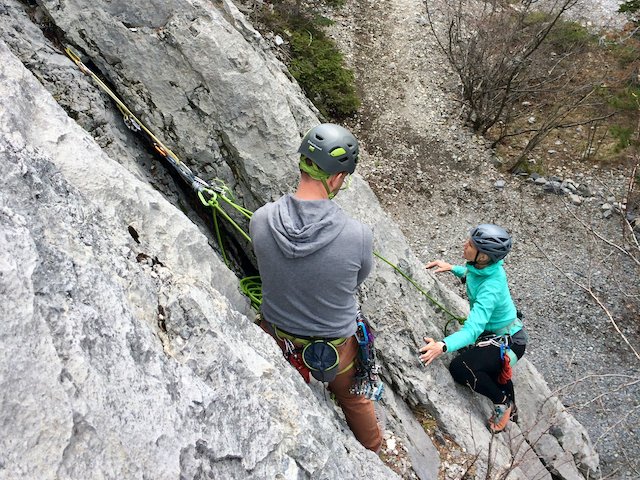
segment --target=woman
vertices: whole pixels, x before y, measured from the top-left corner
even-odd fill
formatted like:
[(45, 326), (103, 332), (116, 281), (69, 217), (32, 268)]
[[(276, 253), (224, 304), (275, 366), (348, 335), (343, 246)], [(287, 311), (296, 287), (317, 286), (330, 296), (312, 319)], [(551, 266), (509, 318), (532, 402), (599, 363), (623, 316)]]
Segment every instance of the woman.
[(472, 344), (476, 346), (457, 356), (451, 363), (449, 369), (455, 381), (491, 399), (494, 404), (494, 414), (489, 421), (489, 429), (495, 433), (503, 431), (510, 419), (517, 420), (513, 384), (510, 379), (512, 366), (524, 354), (527, 341), (527, 336), (523, 329), (509, 291), (502, 259), (510, 252), (512, 244), (510, 236), (500, 227), (490, 224), (482, 224), (472, 230), (469, 239), (463, 244), (466, 266), (453, 266), (441, 260), (437, 260), (425, 265), (427, 269), (437, 267), (434, 273), (451, 271), (455, 275), (466, 280), (470, 312), (461, 330), (450, 335), (437, 343), (431, 338), (425, 338), (426, 346), (422, 347), (420, 359), (428, 365), (442, 353), (455, 351)]

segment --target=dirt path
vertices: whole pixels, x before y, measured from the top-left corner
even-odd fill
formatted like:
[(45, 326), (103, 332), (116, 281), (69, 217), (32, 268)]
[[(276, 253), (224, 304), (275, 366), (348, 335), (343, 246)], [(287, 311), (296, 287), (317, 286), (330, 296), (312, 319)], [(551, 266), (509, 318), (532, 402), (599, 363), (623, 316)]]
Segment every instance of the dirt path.
[[(599, 206), (611, 193), (623, 197), (626, 171), (561, 170), (548, 173), (592, 185), (601, 192), (579, 208), (569, 205), (564, 197), (547, 194), (531, 182), (498, 172), (490, 162), (491, 154), (482, 140), (463, 127), (456, 97), (457, 81), (433, 40), (422, 1), (413, 0), (350, 0), (342, 10), (326, 14), (337, 22), (330, 31), (355, 73), (363, 101), (359, 115), (347, 123), (366, 150), (359, 172), (366, 177), (389, 215), (400, 225), (417, 255), (425, 262), (437, 258), (460, 264), (462, 243), (473, 226), (485, 222), (501, 224), (514, 236), (515, 248), (505, 264), (514, 300), (526, 316), (526, 325), (533, 339), (526, 354), (588, 431), (600, 454), (603, 475), (612, 474), (611, 478), (640, 478), (640, 390), (637, 385), (615, 391), (621, 385), (640, 378), (640, 364), (612, 327), (606, 315), (572, 280), (591, 284), (620, 323), (623, 332), (637, 349), (640, 344), (638, 314), (616, 287), (621, 284), (637, 290), (638, 278), (632, 267), (600, 243), (593, 243), (573, 214), (615, 239), (619, 234), (619, 221), (603, 219)], [(438, 278), (462, 294), (464, 288), (449, 275)], [(494, 182), (502, 178), (506, 183), (505, 189), (495, 189)], [(588, 380), (573, 382), (591, 374)], [(595, 401), (597, 394), (607, 394)]]

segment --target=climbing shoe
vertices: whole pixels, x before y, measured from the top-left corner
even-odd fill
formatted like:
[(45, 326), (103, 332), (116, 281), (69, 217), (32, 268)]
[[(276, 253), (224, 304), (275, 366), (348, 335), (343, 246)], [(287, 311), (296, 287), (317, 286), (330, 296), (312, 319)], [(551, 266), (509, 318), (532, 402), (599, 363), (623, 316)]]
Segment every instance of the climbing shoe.
[(518, 410), (516, 405), (517, 404), (513, 403), (510, 405), (512, 406), (511, 417), (512, 418), (510, 418), (512, 422), (517, 423), (519, 420)]
[(501, 432), (505, 429), (507, 424), (510, 419), (512, 412), (512, 405), (511, 401), (507, 400), (506, 404), (494, 404), (494, 413), (490, 420), (488, 424), (489, 428), (492, 433), (497, 433)]

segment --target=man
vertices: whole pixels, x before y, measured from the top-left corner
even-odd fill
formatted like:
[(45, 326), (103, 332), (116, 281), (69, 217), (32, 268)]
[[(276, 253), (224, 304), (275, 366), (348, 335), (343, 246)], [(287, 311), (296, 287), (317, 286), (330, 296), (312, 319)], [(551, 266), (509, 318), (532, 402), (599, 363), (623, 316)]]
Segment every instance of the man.
[(373, 266), (372, 233), (367, 226), (349, 217), (331, 200), (339, 191), (346, 177), (354, 172), (359, 158), (359, 147), (355, 137), (347, 130), (335, 124), (321, 124), (306, 134), (298, 151), (302, 155), (300, 161), (301, 179), (296, 193), (267, 204), (255, 212), (250, 223), (250, 232), (262, 281), (262, 328), (274, 337), (284, 353), (291, 353), (291, 347), (299, 352), (305, 345), (318, 339), (325, 339), (333, 345), (339, 356), (336, 378), (328, 383), (329, 390), (335, 395), (356, 438), (368, 449), (378, 452), (382, 441), (382, 433), (377, 423), (373, 401), (349, 392), (352, 385), (359, 345), (355, 337), (357, 306), (354, 296), (357, 286), (364, 281)]

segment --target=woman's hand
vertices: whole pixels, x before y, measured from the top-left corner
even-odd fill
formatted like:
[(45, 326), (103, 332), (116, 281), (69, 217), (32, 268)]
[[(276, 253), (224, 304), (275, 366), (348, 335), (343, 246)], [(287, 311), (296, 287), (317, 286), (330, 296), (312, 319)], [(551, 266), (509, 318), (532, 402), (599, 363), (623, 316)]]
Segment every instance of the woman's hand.
[(440, 355), (443, 354), (444, 342), (435, 342), (434, 338), (426, 337), (424, 339), (426, 346), (424, 346), (419, 350), (422, 354), (420, 356), (420, 360), (428, 365)]
[(438, 273), (450, 271), (452, 270), (453, 266), (441, 260), (436, 260), (426, 265), (426, 269), (429, 269), (437, 266), (438, 267), (434, 272), (434, 273)]

